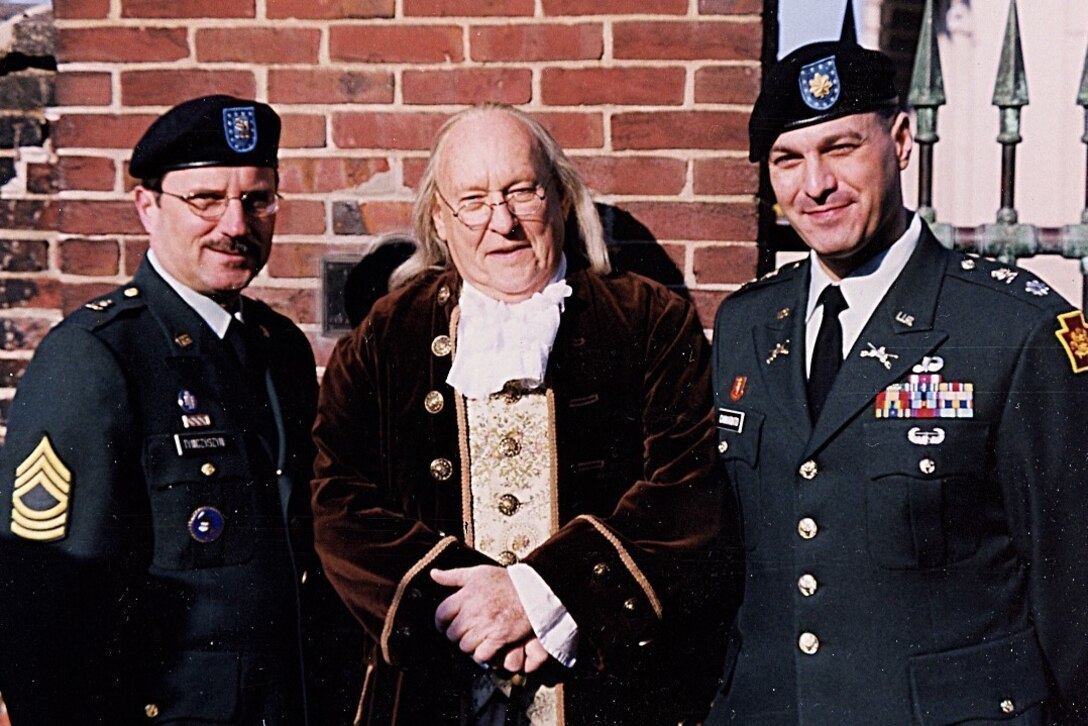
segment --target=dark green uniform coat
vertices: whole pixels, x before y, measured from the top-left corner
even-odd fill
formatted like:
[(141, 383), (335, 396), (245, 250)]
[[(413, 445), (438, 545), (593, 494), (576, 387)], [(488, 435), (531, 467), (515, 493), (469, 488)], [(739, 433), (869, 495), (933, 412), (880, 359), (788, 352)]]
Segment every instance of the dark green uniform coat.
[[(145, 262), (132, 283), (72, 314), (44, 339), (18, 388), (0, 461), (0, 684), (14, 723), (23, 725), (175, 723), (304, 724), (303, 649), (310, 657), (322, 634), (343, 624), (343, 609), (314, 566), (307, 484), (313, 455), (309, 434), (316, 399), (315, 360), (299, 328), (258, 301), (245, 300), (246, 321), (265, 332), (257, 357), (268, 361), (268, 376), (243, 369), (229, 347)], [(66, 516), (59, 539), (37, 542), (15, 533), (26, 519), (12, 510), (17, 500), (24, 515), (60, 507)], [(313, 724), (344, 723), (327, 710), (348, 685), (346, 673), (336, 684), (310, 690)], [(337, 653), (330, 642), (320, 643), (325, 655), (306, 660), (310, 677), (320, 677), (332, 657), (359, 657), (341, 635)], [(42, 472), (41, 484), (15, 489), (35, 466)], [(186, 429), (182, 403), (194, 414), (211, 418)], [(66, 474), (70, 480), (67, 502), (58, 487)]]
[[(742, 290), (723, 303), (716, 321), (714, 370), (722, 455), (741, 502), (747, 558), (746, 587), (711, 724), (1023, 724), (1088, 723), (1088, 594), (1083, 573), (1088, 557), (1088, 439), (1084, 422), (1088, 401), (1088, 369), (1088, 341), (1079, 312), (1066, 319), (1080, 339), (1067, 354), (1056, 333), (1064, 327), (1056, 318), (1072, 308), (1027, 271), (942, 249), (927, 228), (910, 260), (872, 316), (845, 360), (818, 421), (812, 426), (806, 408), (804, 350), (809, 262), (796, 263)], [(878, 394), (917, 375), (934, 375), (962, 393), (973, 384), (971, 418), (877, 418)]]
[[(573, 268), (566, 278), (571, 287), (547, 369), (546, 384), (554, 392), (555, 477), (559, 530), (524, 558), (552, 588), (579, 626), (578, 665), (530, 676), (564, 683), (565, 724), (671, 724), (706, 711), (714, 692), (715, 633), (731, 613), (715, 612), (717, 618), (693, 616), (723, 583), (729, 560), (715, 558), (711, 548), (720, 525), (724, 544), (739, 537), (731, 512), (723, 518), (709, 387), (709, 347), (692, 306), (662, 286), (634, 275), (601, 276)], [(435, 607), (450, 591), (431, 582), (429, 569), (498, 563), (465, 545), (463, 503), (470, 487), (462, 478), (461, 443), (467, 433), (457, 411), (456, 393), (447, 383), (461, 280), (454, 272), (428, 274), (379, 301), (363, 324), (337, 344), (323, 379), (315, 437), (318, 447), (314, 501), (318, 550), (335, 586), (374, 639), (373, 667), (362, 714), (370, 724), (461, 724), (462, 702), (477, 666), (434, 628)]]

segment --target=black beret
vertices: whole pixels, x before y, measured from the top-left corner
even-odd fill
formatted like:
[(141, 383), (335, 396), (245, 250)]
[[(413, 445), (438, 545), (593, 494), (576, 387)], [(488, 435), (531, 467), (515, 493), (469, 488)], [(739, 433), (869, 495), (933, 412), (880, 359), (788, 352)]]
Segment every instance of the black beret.
[(134, 147), (129, 167), (130, 175), (141, 180), (162, 176), (167, 171), (185, 168), (209, 166), (239, 166), (276, 167), (281, 124), (277, 113), (266, 104), (224, 95), (212, 95), (189, 100), (174, 107), (155, 120)]
[(895, 69), (891, 60), (881, 52), (863, 48), (854, 42), (828, 41), (806, 45), (794, 51), (770, 68), (766, 75), (749, 121), (750, 161), (758, 161), (766, 156), (781, 132), (816, 124), (844, 116), (897, 106), (899, 102), (894, 80)]

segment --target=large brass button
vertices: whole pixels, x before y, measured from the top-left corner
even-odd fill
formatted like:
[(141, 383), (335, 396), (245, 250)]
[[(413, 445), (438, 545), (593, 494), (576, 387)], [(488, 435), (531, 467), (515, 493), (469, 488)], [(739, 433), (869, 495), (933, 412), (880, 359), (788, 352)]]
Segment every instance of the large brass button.
[(798, 587), (802, 595), (806, 597), (813, 595), (817, 591), (818, 585), (816, 578), (813, 575), (806, 573), (799, 578), (798, 583)]
[(802, 538), (808, 540), (812, 539), (816, 536), (818, 529), (816, 522), (811, 518), (806, 517), (799, 521), (797, 527), (797, 531)]
[(502, 455), (509, 458), (516, 456), (520, 453), (521, 449), (520, 443), (516, 437), (512, 435), (506, 435), (499, 441), (499, 450)]
[(433, 339), (431, 346), (431, 350), (434, 355), (440, 357), (446, 356), (450, 354), (452, 350), (452, 344), (448, 335), (439, 335)]
[(200, 470), (203, 475), (207, 477), (215, 476), (217, 470), (216, 466), (210, 462), (206, 462), (201, 466)]
[(453, 470), (452, 462), (448, 459), (440, 457), (433, 460), (430, 465), (430, 472), (432, 477), (439, 481), (446, 481), (452, 476)]
[(934, 473), (936, 468), (935, 462), (929, 458), (924, 458), (919, 463), (919, 469), (923, 474), (930, 475)]
[(608, 574), (610, 570), (610, 568), (608, 564), (604, 562), (599, 562), (594, 565), (592, 569), (593, 575), (598, 578), (602, 578)]
[(801, 651), (808, 655), (812, 655), (816, 653), (820, 646), (819, 638), (814, 634), (810, 632), (804, 632), (799, 636), (798, 645)]
[(799, 473), (805, 480), (811, 480), (815, 478), (818, 472), (818, 466), (814, 460), (807, 460), (800, 466)]
[(637, 602), (635, 598), (630, 598), (624, 601), (623, 606), (624, 611), (629, 614), (633, 614), (637, 609)]
[(724, 454), (728, 451), (729, 446), (728, 442), (723, 440), (718, 443), (718, 449), (719, 453)]
[(160, 712), (158, 705), (153, 703), (145, 705), (144, 710), (145, 715), (149, 718), (157, 718)]
[(520, 502), (517, 497), (511, 494), (504, 494), (499, 498), (498, 507), (500, 512), (506, 516), (512, 516), (520, 508)]
[(439, 305), (445, 305), (451, 297), (451, 291), (448, 285), (442, 284), (438, 290), (436, 298)]
[(514, 673), (510, 678), (510, 682), (511, 686), (516, 687), (523, 687), (527, 682), (527, 678), (525, 674), (518, 672), (520, 673)]
[(424, 401), (424, 406), (426, 411), (432, 414), (438, 414), (444, 409), (444, 398), (440, 391), (432, 390), (426, 394)]
[(518, 558), (515, 553), (508, 550), (505, 550), (499, 554), (497, 559), (500, 565), (507, 567), (512, 565), (518, 562)]
[(1014, 702), (1010, 699), (1005, 699), (1001, 701), (1000, 706), (1001, 711), (1006, 714), (1012, 714), (1015, 710), (1015, 706)]

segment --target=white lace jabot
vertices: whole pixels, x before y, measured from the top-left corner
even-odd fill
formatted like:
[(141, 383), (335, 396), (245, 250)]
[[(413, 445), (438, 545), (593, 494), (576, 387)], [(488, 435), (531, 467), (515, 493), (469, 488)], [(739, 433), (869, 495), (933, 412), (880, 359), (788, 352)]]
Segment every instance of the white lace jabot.
[(456, 335), (456, 351), (446, 382), (468, 398), (481, 399), (500, 391), (509, 380), (533, 389), (543, 383), (548, 360), (558, 329), (565, 298), (572, 294), (572, 288), (565, 282), (566, 260), (564, 255), (551, 282), (541, 291), (524, 301), (510, 304), (490, 298), (467, 282), (463, 282), (459, 303), (460, 313)]

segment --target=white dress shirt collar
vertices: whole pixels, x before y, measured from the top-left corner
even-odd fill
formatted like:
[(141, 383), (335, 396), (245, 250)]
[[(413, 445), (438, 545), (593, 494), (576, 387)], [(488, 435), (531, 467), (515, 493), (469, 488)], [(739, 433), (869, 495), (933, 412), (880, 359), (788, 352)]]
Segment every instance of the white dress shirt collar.
[(810, 252), (810, 282), (805, 316), (806, 324), (806, 371), (810, 362), (823, 312), (817, 305), (818, 297), (827, 285), (838, 284), (849, 307), (838, 316), (843, 330), (843, 357), (847, 356), (878, 305), (903, 270), (914, 251), (921, 236), (922, 222), (918, 214), (914, 214), (904, 234), (886, 250), (854, 271), (837, 283), (833, 281), (818, 259), (815, 252)]
[[(147, 255), (148, 262), (152, 267), (163, 279), (208, 325), (221, 340), (225, 337), (232, 315), (211, 298), (199, 293), (177, 280), (164, 269), (153, 250), (148, 249)], [(243, 319), (241, 299), (239, 298), (240, 303), (238, 311), (235, 315), (239, 320)]]

